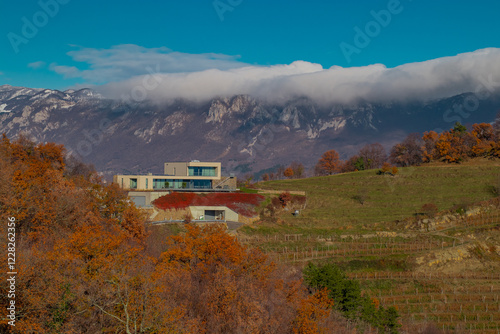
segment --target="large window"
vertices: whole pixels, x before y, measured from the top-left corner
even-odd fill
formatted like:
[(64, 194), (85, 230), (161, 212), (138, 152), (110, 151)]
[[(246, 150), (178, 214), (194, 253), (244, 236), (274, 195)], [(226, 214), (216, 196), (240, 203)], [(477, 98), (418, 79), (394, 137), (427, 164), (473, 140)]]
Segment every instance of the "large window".
[(153, 189), (210, 189), (212, 186), (212, 180), (194, 180), (178, 179), (180, 180), (172, 179), (153, 179)]
[(189, 176), (216, 176), (216, 167), (188, 167), (188, 170)]
[(204, 213), (204, 220), (212, 221), (215, 220), (225, 220), (225, 211), (221, 210), (205, 210)]
[(137, 178), (131, 178), (130, 181), (130, 188), (133, 189), (137, 189)]
[(153, 189), (178, 189), (189, 188), (189, 179), (186, 183), (186, 180), (163, 179), (153, 179)]
[(190, 188), (189, 187), (189, 183), (184, 180), (172, 180), (172, 183), (171, 188), (178, 189)]
[(153, 179), (153, 189), (167, 189), (171, 187), (171, 180), (159, 179)]

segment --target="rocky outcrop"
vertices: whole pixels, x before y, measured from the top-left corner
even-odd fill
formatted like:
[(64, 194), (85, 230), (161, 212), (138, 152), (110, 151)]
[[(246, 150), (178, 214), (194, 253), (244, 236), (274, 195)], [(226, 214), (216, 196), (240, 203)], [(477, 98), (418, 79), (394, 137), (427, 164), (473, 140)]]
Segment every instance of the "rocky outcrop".
[(438, 231), (457, 226), (466, 226), (475, 220), (479, 216), (483, 214), (487, 214), (491, 209), (490, 207), (485, 207), (481, 206), (479, 207), (474, 207), (460, 213), (452, 213), (439, 215), (433, 218), (426, 218), (420, 219), (415, 222), (412, 222), (406, 225), (407, 229), (417, 230), (423, 232), (427, 232)]

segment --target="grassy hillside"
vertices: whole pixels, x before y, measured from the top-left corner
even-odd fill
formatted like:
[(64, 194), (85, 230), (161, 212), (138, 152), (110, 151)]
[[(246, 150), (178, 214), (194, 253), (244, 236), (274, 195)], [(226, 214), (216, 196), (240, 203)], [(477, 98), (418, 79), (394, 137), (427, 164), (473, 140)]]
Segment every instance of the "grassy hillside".
[(419, 214), (423, 204), (434, 203), (440, 212), (495, 198), (494, 188), (500, 186), (500, 162), (487, 160), (473, 160), (459, 165), (434, 163), (419, 167), (401, 168), (396, 176), (380, 176), (373, 170), (297, 180), (283, 180), (260, 183), (262, 189), (305, 191), (307, 195), (307, 206), (298, 217), (292, 217), (290, 210), (279, 212), (280, 223), (266, 223), (240, 229), (238, 236), (241, 242), (260, 248), (280, 262), (301, 268), (309, 261), (334, 263), (346, 271), (349, 277), (360, 280), (362, 289), (378, 299), (382, 306), (396, 306), (402, 318), (402, 332), (411, 333), (422, 332), (426, 327), (428, 332), (457, 333), (498, 333), (500, 320), (499, 285), (500, 259), (500, 206), (490, 203), (481, 210), (469, 210), (466, 215), (455, 214), (466, 219), (451, 220), (448, 225), (436, 230), (417, 230), (396, 222)]
[(500, 177), (500, 165), (498, 161), (478, 160), (459, 165), (438, 164), (401, 168), (396, 176), (385, 176), (377, 175), (375, 170), (362, 171), (323, 177), (318, 177), (296, 180), (285, 180), (265, 182), (258, 185), (264, 189), (291, 190), (301, 190), (307, 193), (307, 207), (298, 218), (287, 214), (282, 217), (288, 224), (314, 228), (338, 228), (355, 227), (367, 229), (376, 229), (383, 222), (390, 222), (407, 218), (419, 213), (423, 204), (434, 203), (440, 211), (450, 209), (455, 206), (462, 206), (494, 197), (491, 187), (498, 185)]

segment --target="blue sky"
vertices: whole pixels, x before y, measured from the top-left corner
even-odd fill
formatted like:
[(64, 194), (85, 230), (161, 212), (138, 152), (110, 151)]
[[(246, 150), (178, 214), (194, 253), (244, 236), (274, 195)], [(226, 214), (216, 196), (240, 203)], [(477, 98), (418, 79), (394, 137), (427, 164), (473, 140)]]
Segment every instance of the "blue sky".
[[(0, 84), (57, 89), (122, 81), (134, 76), (147, 74), (145, 68), (161, 65), (161, 73), (195, 72), (215, 68), (223, 71), (244, 66), (264, 67), (303, 61), (308, 63), (306, 73), (311, 71), (309, 63), (321, 65), (324, 70), (333, 66), (348, 67), (361, 67), (373, 64), (383, 64), (389, 68), (404, 64), (451, 56), (486, 48), (500, 48), (500, 2), (492, 0), (477, 1), (425, 0), (322, 1), (316, 0), (303, 1), (223, 0), (143, 1), (43, 0), (39, 1), (4, 1), (1, 6), (0, 33)], [(37, 31), (22, 31), (26, 21), (38, 24)], [(356, 45), (356, 27), (369, 37)], [(348, 55), (342, 51), (341, 45), (354, 47), (357, 51)], [(140, 63), (128, 61), (147, 55)], [(385, 22), (374, 19), (380, 13)]]

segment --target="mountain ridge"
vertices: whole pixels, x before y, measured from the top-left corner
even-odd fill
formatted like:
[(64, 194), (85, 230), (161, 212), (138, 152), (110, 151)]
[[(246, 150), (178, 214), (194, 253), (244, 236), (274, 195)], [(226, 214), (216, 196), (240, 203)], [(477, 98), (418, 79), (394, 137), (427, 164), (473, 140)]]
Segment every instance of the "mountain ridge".
[(430, 101), (371, 103), (367, 100), (348, 104), (332, 104), (325, 106), (303, 97), (298, 97), (281, 104), (270, 103), (247, 95), (214, 98), (202, 103), (185, 100), (177, 100), (167, 104), (159, 105), (147, 100), (137, 103), (108, 99), (91, 89), (66, 90), (37, 89), (4, 85), (0, 87), (0, 131), (12, 138), (22, 132), (38, 141), (53, 141), (65, 145), (70, 153), (77, 155), (85, 162), (92, 163), (106, 176), (118, 173), (162, 172), (161, 167), (164, 161), (182, 161), (195, 159), (222, 162), (226, 172), (242, 173), (255, 172), (280, 164), (286, 164), (296, 160), (309, 167), (313, 166), (321, 154), (328, 149), (337, 149), (345, 159), (367, 143), (380, 142), (388, 149), (395, 143), (403, 139), (408, 133), (451, 128), (456, 120), (465, 124), (493, 121), (496, 112), (500, 107), (500, 94), (493, 94), (487, 99), (481, 100), (473, 113), (458, 107), (474, 93), (467, 93), (447, 98)]

